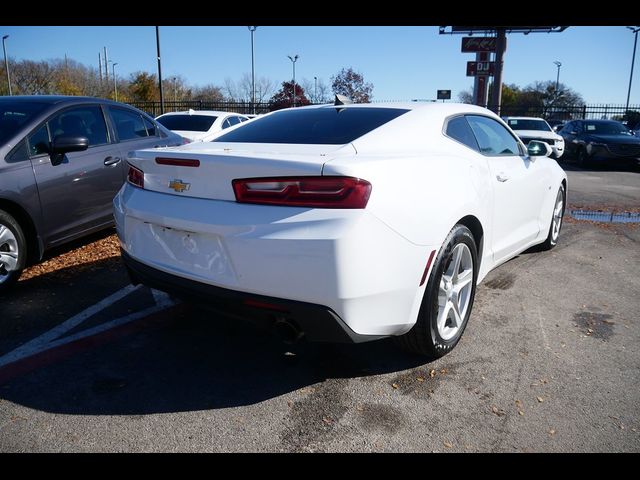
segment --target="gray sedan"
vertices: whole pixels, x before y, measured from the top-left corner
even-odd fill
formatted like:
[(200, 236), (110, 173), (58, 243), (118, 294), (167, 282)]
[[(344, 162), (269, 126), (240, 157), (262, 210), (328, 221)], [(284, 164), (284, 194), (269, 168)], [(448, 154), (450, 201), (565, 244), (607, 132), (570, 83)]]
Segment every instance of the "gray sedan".
[(138, 149), (182, 145), (183, 138), (168, 130), (146, 114), (130, 106), (108, 100), (88, 97), (46, 96), (0, 96), (0, 292), (16, 281), (27, 264), (40, 260), (47, 249), (113, 225), (112, 200), (127, 176), (126, 158), (129, 151)]

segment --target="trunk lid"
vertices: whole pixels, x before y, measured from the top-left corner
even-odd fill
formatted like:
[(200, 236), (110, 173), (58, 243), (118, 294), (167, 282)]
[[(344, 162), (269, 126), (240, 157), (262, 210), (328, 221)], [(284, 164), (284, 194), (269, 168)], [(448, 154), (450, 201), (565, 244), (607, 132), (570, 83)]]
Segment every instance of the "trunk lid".
[[(244, 178), (287, 176), (306, 176), (321, 175), (324, 164), (328, 161), (337, 157), (348, 156), (356, 153), (351, 144), (341, 145), (241, 144), (233, 143), (203, 142), (174, 147), (134, 151), (127, 161), (144, 172), (144, 188), (147, 190), (176, 195), (210, 199), (236, 201), (232, 186), (232, 180)], [(181, 160), (198, 160), (199, 166), (169, 165), (165, 163), (179, 163)]]

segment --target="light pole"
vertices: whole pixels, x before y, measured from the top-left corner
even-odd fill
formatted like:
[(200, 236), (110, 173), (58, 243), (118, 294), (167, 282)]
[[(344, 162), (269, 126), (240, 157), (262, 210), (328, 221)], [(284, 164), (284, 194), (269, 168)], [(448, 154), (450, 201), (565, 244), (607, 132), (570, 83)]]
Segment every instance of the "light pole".
[[(174, 104), (177, 103), (177, 77), (175, 76), (173, 77), (174, 91)], [(174, 105), (174, 108), (176, 108), (176, 105)]]
[(112, 67), (113, 76), (114, 84), (114, 94), (115, 100), (116, 102), (118, 98), (117, 95), (117, 81), (115, 71), (115, 67), (118, 63), (117, 62), (113, 62)]
[(2, 38), (4, 57), (5, 66), (7, 79), (8, 87), (8, 92), (11, 97), (12, 93), (10, 77), (8, 59), (6, 52), (6, 48), (5, 43), (6, 39), (9, 38), (9, 35), (4, 35)]
[(255, 74), (254, 51), (254, 33), (258, 26), (248, 26), (248, 28), (251, 33), (251, 47), (252, 69), (252, 106), (253, 114), (257, 113), (256, 112), (255, 97)]
[(287, 57), (291, 60), (293, 67), (293, 107), (297, 106), (296, 105), (296, 92), (295, 71), (295, 64), (297, 61), (299, 57), (300, 56), (296, 54), (294, 57), (289, 56)]
[(634, 45), (632, 57), (631, 69), (629, 83), (627, 99), (626, 100), (625, 115), (628, 110), (631, 90), (633, 73), (634, 65), (638, 35), (638, 31), (640, 31), (640, 27), (626, 27), (633, 32), (635, 37), (634, 40)]
[(156, 34), (157, 51), (158, 73), (159, 90), (160, 98), (160, 113), (164, 115), (164, 99), (162, 81), (161, 62), (160, 45), (160, 41), (159, 26), (155, 26)]
[(317, 78), (318, 77), (314, 76), (314, 103), (318, 103), (317, 94)]
[(557, 67), (557, 76), (555, 88), (556, 97), (558, 96), (559, 82), (560, 66), (561, 68), (562, 64), (560, 61), (555, 61), (553, 62)]

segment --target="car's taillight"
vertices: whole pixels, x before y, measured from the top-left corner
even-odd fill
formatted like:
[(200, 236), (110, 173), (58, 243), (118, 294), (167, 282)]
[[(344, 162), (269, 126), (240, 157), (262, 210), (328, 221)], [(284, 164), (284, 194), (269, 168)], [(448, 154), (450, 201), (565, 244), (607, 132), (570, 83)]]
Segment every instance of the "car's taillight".
[(144, 188), (144, 172), (139, 169), (131, 165), (129, 165), (127, 180), (130, 184), (140, 188)]
[(189, 139), (185, 137), (182, 138), (182, 143), (183, 145), (187, 144), (192, 143), (192, 140)]
[(232, 182), (237, 202), (244, 203), (321, 208), (361, 209), (366, 207), (369, 199), (372, 187), (368, 181), (358, 178), (334, 176), (310, 176), (306, 177), (275, 177), (236, 179)]

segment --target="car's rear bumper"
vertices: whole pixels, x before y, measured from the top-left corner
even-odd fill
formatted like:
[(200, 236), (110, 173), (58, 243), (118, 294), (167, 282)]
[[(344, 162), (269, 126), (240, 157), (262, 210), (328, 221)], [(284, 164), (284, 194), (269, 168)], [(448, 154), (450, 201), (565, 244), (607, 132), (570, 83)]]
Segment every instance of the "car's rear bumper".
[(294, 332), (299, 332), (303, 338), (313, 341), (327, 342), (356, 343), (379, 339), (382, 336), (359, 335), (352, 331), (334, 311), (326, 306), (241, 292), (214, 286), (191, 280), (158, 270), (134, 259), (122, 249), (122, 258), (133, 284), (142, 283), (153, 288), (166, 292), (176, 297), (220, 313), (245, 319), (268, 328), (278, 328), (278, 324), (285, 324)]
[(172, 195), (145, 190), (126, 185), (114, 200), (114, 215), (122, 248), (133, 260), (167, 274), (204, 285), (248, 294), (324, 306), (332, 311), (357, 335), (378, 337), (404, 334), (415, 324), (425, 287), (420, 284), (429, 255), (435, 248), (411, 243), (366, 210), (313, 209), (243, 204), (233, 202)]

